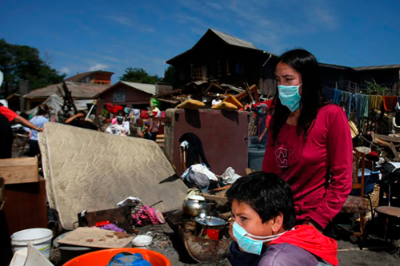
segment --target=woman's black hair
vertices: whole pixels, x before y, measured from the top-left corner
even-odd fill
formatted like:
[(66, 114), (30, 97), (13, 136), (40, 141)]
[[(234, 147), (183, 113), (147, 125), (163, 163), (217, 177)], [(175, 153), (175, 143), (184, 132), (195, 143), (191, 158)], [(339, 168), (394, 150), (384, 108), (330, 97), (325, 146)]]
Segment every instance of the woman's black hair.
[[(286, 52), (279, 57), (279, 62), (287, 64), (301, 74), (302, 80), (302, 93), (300, 103), (301, 112), (297, 124), (297, 133), (299, 136), (303, 135), (305, 141), (308, 132), (314, 121), (320, 108), (327, 104), (323, 91), (320, 79), (319, 66), (315, 57), (309, 52), (303, 49), (295, 49)], [(281, 128), (285, 123), (290, 114), (290, 111), (287, 107), (283, 106), (279, 99), (278, 90), (274, 99), (276, 103), (273, 117), (271, 121), (271, 125), (273, 140), (275, 141)]]
[(248, 204), (260, 217), (263, 223), (267, 222), (271, 219), (277, 217), (281, 212), (283, 215), (283, 227), (286, 229), (291, 229), (295, 224), (296, 219), (294, 207), (293, 193), (289, 185), (282, 179), (275, 174), (262, 172), (256, 172), (243, 177), (239, 178), (226, 193), (229, 203), (234, 200)]

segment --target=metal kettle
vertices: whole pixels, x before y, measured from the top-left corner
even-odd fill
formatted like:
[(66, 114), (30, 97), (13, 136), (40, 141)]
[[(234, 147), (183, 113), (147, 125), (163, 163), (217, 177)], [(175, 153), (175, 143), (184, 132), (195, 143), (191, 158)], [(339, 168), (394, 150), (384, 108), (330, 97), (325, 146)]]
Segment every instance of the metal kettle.
[(183, 201), (182, 210), (183, 208), (183, 214), (194, 217), (197, 217), (200, 213), (202, 210), (207, 211), (208, 206), (206, 202), (204, 197), (196, 195), (191, 195), (187, 200)]

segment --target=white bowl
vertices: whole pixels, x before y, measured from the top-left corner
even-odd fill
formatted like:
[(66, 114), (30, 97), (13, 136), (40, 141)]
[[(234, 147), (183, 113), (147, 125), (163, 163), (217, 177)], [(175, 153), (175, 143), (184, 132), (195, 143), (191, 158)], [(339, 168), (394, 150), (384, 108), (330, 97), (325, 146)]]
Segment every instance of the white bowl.
[(132, 241), (132, 245), (138, 247), (142, 247), (151, 245), (152, 241), (153, 238), (151, 236), (147, 235), (137, 235)]

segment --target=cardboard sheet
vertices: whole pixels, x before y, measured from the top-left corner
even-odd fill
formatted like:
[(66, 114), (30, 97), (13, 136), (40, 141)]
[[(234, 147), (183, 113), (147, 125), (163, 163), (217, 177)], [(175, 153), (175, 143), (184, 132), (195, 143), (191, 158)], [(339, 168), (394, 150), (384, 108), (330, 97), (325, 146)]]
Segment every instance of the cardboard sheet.
[(113, 232), (113, 231), (87, 227), (80, 227), (70, 233), (63, 238), (58, 241), (59, 243), (72, 245), (79, 246), (91, 247), (102, 248), (120, 248), (125, 247), (130, 244), (134, 236), (125, 233)]

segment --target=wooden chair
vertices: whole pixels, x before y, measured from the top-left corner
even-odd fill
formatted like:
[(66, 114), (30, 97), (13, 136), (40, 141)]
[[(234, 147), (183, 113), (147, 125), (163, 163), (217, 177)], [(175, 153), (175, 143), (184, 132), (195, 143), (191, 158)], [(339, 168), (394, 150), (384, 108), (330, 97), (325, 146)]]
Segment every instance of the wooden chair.
[(400, 226), (400, 207), (392, 206), (392, 197), (394, 196), (393, 189), (394, 183), (389, 182), (387, 185), (387, 206), (378, 206), (375, 210), (379, 217), (383, 217), (385, 221), (384, 238), (385, 242), (387, 241), (388, 235), (388, 229), (389, 225), (399, 228)]
[[(364, 196), (364, 187), (365, 157), (365, 153), (360, 152), (355, 148), (353, 151), (353, 171), (352, 178), (353, 180), (352, 189), (360, 189), (360, 196), (355, 196), (349, 195), (342, 208), (340, 213), (353, 214), (353, 218), (354, 220), (355, 214), (359, 214), (360, 220), (359, 231), (353, 231), (352, 234), (357, 237), (361, 237), (361, 243), (361, 248), (367, 236), (365, 216), (369, 208), (368, 200)], [(359, 170), (361, 170), (361, 177), (359, 177)]]

